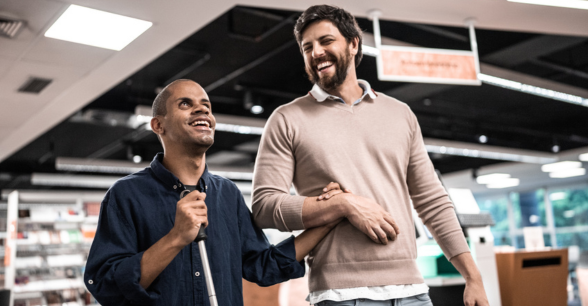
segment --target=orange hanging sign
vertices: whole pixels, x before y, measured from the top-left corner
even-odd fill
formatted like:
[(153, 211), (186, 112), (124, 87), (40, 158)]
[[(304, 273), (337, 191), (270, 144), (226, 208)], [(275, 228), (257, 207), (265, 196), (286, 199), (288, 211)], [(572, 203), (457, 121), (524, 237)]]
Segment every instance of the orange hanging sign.
[(468, 51), (424, 48), (392, 46), (380, 46), (380, 53), (377, 58), (378, 66), (378, 79), (385, 81), (413, 82), (430, 83), (457, 84), (466, 85), (480, 85), (481, 81), (478, 78), (478, 62), (474, 52)]

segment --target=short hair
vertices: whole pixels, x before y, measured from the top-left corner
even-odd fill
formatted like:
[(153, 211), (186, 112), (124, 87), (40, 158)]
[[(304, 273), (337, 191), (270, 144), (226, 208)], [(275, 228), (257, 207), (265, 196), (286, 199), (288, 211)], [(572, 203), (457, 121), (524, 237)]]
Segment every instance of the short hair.
[(177, 79), (172, 82), (163, 88), (159, 93), (154, 100), (152, 107), (153, 117), (160, 116), (164, 116), (167, 114), (166, 101), (171, 97), (170, 87), (175, 84), (188, 81), (190, 82), (194, 82), (193, 80), (185, 79)]
[(355, 56), (355, 62), (356, 68), (360, 63), (363, 57), (362, 48), (362, 31), (359, 27), (353, 15), (341, 8), (327, 5), (316, 5), (310, 7), (302, 13), (302, 15), (298, 18), (294, 28), (294, 34), (299, 46), (301, 45), (303, 33), (311, 24), (324, 20), (328, 20), (334, 24), (349, 43), (355, 38), (359, 38), (358, 48), (358, 52)]

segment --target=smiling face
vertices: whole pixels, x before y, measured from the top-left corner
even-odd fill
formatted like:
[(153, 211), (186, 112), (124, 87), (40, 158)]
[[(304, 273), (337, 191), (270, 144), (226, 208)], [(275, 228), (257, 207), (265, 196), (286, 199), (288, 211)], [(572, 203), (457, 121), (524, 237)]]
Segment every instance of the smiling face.
[(165, 115), (156, 116), (152, 121), (152, 125), (153, 131), (159, 135), (164, 145), (167, 148), (178, 145), (184, 148), (195, 149), (202, 149), (206, 150), (214, 143), (214, 130), (216, 122), (211, 110), (211, 103), (206, 93), (202, 87), (196, 83), (191, 81), (180, 81), (169, 86), (164, 90), (169, 90), (169, 96), (165, 104), (167, 111)]
[(327, 20), (323, 20), (309, 25), (304, 31), (302, 36), (301, 47), (305, 62), (305, 68), (311, 82), (316, 83), (325, 91), (333, 90), (340, 86), (345, 80), (350, 69), (355, 69), (354, 56), (358, 53), (357, 44), (357, 38), (349, 43), (333, 23)]

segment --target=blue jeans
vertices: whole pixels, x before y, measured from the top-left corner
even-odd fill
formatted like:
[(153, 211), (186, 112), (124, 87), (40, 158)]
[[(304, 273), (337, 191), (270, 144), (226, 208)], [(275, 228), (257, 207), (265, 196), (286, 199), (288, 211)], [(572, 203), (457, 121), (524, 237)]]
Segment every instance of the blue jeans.
[(328, 300), (320, 302), (314, 306), (433, 306), (432, 302), (428, 294), (424, 293), (419, 295), (403, 298), (398, 299), (381, 301), (377, 301), (366, 299), (361, 299), (345, 301), (337, 302)]

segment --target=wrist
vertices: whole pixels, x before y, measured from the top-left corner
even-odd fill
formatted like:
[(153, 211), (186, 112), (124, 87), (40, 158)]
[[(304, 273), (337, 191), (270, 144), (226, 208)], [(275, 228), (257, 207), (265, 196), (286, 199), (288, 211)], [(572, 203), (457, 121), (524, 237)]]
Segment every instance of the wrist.
[(166, 240), (168, 241), (168, 245), (175, 249), (180, 249), (180, 250), (187, 245), (183, 240), (180, 234), (172, 228), (172, 229), (166, 236)]
[(478, 275), (464, 277), (466, 284), (480, 284), (484, 283), (482, 281), (481, 275), (478, 274)]
[(352, 202), (351, 200), (354, 194), (350, 194), (346, 193), (347, 194), (343, 194), (339, 195), (340, 203), (338, 203), (337, 207), (340, 211), (340, 217), (345, 218), (346, 218), (351, 214), (352, 208)]

